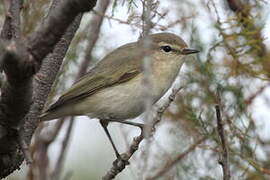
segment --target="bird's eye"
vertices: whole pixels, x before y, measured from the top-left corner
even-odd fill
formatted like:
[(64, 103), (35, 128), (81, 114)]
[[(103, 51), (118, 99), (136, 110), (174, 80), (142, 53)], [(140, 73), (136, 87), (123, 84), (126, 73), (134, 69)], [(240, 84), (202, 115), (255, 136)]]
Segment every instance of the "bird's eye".
[(173, 49), (169, 46), (161, 46), (161, 49), (166, 52), (169, 52)]

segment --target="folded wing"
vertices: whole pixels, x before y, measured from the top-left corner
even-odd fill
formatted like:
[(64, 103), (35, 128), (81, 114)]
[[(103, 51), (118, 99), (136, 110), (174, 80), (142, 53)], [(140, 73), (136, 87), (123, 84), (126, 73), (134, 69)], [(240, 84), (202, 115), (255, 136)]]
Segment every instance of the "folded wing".
[(67, 91), (47, 110), (47, 112), (58, 108), (64, 105), (81, 99), (89, 96), (107, 87), (121, 83), (125, 82), (133, 78), (137, 75), (142, 71), (142, 61), (140, 57), (140, 53), (138, 48), (135, 43), (131, 43), (117, 49), (109, 54), (105, 57), (92, 69), (85, 75), (81, 78)]

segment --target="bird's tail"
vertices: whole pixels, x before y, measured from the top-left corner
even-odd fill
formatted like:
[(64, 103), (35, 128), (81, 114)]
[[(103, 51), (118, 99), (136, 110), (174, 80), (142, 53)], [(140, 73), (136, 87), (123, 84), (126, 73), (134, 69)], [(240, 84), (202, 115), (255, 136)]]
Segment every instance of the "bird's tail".
[(61, 117), (69, 116), (70, 114), (68, 110), (64, 108), (56, 108), (54, 109), (49, 109), (44, 112), (40, 115), (40, 120), (43, 121), (47, 121), (60, 118)]
[(41, 121), (45, 121), (52, 120), (57, 118), (58, 117), (54, 115), (56, 114), (46, 111), (48, 112), (45, 112), (40, 115), (40, 119)]

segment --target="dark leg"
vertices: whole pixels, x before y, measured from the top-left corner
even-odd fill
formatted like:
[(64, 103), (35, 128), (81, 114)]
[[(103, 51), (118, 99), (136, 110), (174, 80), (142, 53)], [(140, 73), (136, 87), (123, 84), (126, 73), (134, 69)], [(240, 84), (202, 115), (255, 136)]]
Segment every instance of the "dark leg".
[(107, 136), (108, 137), (113, 148), (117, 158), (121, 158), (121, 157), (113, 141), (109, 132), (107, 128), (108, 124), (109, 121), (104, 120), (100, 120), (100, 123), (104, 130)]
[(142, 130), (144, 126), (145, 125), (141, 123), (137, 123), (128, 121), (112, 120), (110, 118), (109, 122), (116, 122), (120, 123), (134, 126), (138, 127)]

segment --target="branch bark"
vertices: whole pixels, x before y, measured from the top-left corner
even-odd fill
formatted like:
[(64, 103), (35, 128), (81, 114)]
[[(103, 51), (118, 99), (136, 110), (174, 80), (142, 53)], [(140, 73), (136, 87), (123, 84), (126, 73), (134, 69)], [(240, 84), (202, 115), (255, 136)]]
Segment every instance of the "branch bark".
[(92, 58), (92, 52), (95, 45), (97, 41), (99, 36), (102, 23), (103, 23), (104, 17), (105, 14), (110, 2), (110, 0), (100, 0), (97, 6), (97, 10), (95, 11), (100, 12), (98, 13), (103, 15), (92, 14), (94, 16), (90, 23), (91, 26), (88, 32), (87, 37), (88, 42), (83, 59), (83, 63), (81, 64), (80, 71), (78, 75), (78, 77), (80, 77), (86, 73), (89, 66), (89, 64)]
[(61, 4), (55, 8), (55, 10), (50, 14), (46, 23), (44, 23), (42, 27), (32, 35), (30, 36), (28, 50), (38, 63), (41, 63), (41, 61), (48, 53), (52, 52), (54, 46), (59, 40), (70, 24), (79, 13), (83, 13), (92, 9), (96, 5), (96, 0), (66, 0), (61, 2)]
[(4, 39), (9, 40), (13, 38), (17, 39), (20, 38), (20, 32), (21, 34), (20, 27), (20, 11), (22, 7), (23, 1), (24, 0), (10, 0), (9, 9), (6, 15), (4, 23), (0, 36), (0, 38)]
[[(13, 40), (7, 43), (0, 42), (2, 51), (1, 62), (7, 77), (7, 80), (2, 88), (0, 106), (0, 143), (6, 145), (0, 149), (0, 178), (5, 177), (11, 173), (19, 167), (24, 158), (19, 143), (19, 139), (18, 129), (22, 129), (21, 133), (28, 145), (30, 143), (32, 135), (38, 124), (38, 117), (50, 89), (51, 85), (48, 81), (52, 83), (59, 68), (71, 40), (78, 26), (73, 24), (73, 30), (67, 31), (66, 36), (67, 39), (63, 39), (58, 43), (58, 47), (54, 47), (78, 14), (91, 10), (95, 5), (96, 1), (82, 0), (68, 0), (61, 3), (49, 16), (47, 21), (40, 27), (38, 31), (29, 37), (27, 46), (19, 40)], [(35, 89), (33, 103), (32, 102), (33, 85), (32, 78), (34, 74), (38, 71), (44, 58), (54, 50), (53, 54), (46, 59), (50, 62), (43, 61), (46, 68), (41, 70), (36, 80), (41, 82), (34, 83)], [(80, 22), (81, 14), (75, 22)], [(26, 118), (22, 118), (29, 112)]]
[(217, 105), (215, 107), (216, 110), (217, 126), (218, 133), (221, 141), (222, 151), (222, 156), (220, 161), (219, 162), (222, 167), (223, 171), (223, 180), (230, 180), (231, 174), (230, 176), (229, 161), (229, 157), (228, 152), (227, 141), (225, 136), (224, 129), (221, 116), (220, 107), (221, 106)]

